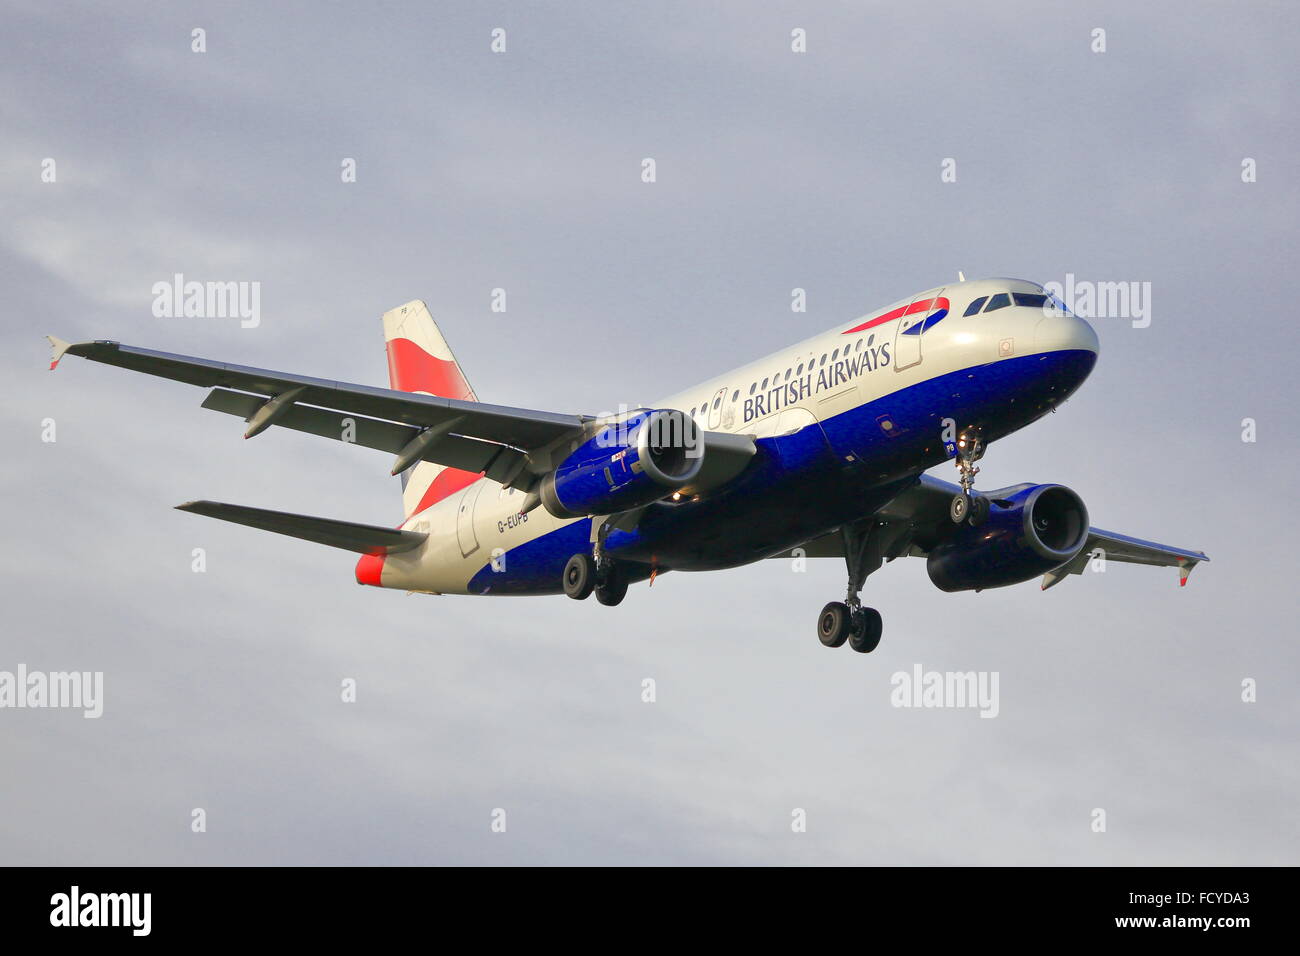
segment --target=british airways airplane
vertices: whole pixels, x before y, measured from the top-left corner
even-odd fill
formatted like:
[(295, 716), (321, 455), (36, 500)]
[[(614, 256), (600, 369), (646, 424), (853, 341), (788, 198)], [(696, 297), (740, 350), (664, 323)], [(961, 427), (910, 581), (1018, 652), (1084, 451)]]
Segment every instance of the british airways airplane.
[[(1041, 578), (1045, 590), (1097, 559), (1180, 568), (1180, 584), (1206, 555), (1091, 527), (1084, 501), (1063, 485), (1026, 483), (984, 492), (975, 490), (976, 463), (991, 443), (1053, 411), (1081, 385), (1098, 359), (1097, 333), (1038, 284), (997, 277), (926, 290), (653, 404), (611, 415), (560, 414), (480, 403), (425, 304), (417, 300), (383, 314), (390, 388), (384, 389), (228, 364), (101, 341), (71, 344), (51, 336), (54, 368), (65, 353), (210, 389), (201, 406), (244, 419), (249, 439), (276, 425), (395, 454), (392, 474), (401, 476), (405, 519), (394, 529), (208, 501), (179, 505), (183, 510), (357, 552), (356, 581), (365, 585), (439, 594), (595, 596), (602, 605), (619, 605), (630, 585), (669, 570), (705, 571), (789, 556), (842, 557), (849, 571), (846, 598), (826, 604), (816, 623), (820, 642), (870, 653), (882, 638), (881, 615), (858, 600), (866, 578), (887, 560), (923, 556), (930, 579), (941, 591), (982, 590)], [(958, 485), (922, 473), (948, 459), (956, 462)]]

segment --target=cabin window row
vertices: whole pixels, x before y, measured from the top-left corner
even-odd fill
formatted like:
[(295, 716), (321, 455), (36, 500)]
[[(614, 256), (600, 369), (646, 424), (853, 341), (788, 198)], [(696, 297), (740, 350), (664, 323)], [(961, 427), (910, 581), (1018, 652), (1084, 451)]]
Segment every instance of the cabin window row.
[[(805, 368), (810, 371), (825, 365), (829, 361), (834, 361), (874, 343), (874, 335), (866, 339), (858, 339), (856, 343), (850, 342), (841, 349), (837, 348), (830, 353), (823, 353), (819, 359), (814, 358), (791, 367), (759, 381), (751, 383), (748, 393), (751, 397), (759, 390), (767, 390), (789, 380), (793, 377), (804, 373)], [(690, 409), (689, 414), (693, 417), (706, 415), (710, 409), (710, 404), (706, 401), (697, 408)], [(717, 411), (721, 406), (723, 396), (718, 396), (712, 403), (712, 410)], [(731, 397), (732, 404), (740, 399), (740, 389), (735, 389)]]

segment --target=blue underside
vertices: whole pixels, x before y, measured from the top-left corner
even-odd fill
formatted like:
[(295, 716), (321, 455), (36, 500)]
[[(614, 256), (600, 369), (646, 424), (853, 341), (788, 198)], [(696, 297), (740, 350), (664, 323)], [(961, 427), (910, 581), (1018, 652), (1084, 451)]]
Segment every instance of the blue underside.
[[(605, 541), (608, 554), (625, 562), (633, 581), (648, 577), (651, 568), (701, 570), (736, 566), (786, 551), (845, 522), (875, 512), (923, 471), (951, 457), (940, 439), (942, 419), (953, 418), (960, 427), (979, 426), (989, 442), (1027, 425), (1063, 402), (1086, 378), (1097, 358), (1094, 352), (1079, 350), (1022, 356), (967, 369), (921, 382), (782, 438), (759, 439), (759, 453), (745, 473), (721, 491), (697, 502), (654, 505), (643, 514), (634, 532), (613, 531)], [(563, 566), (574, 553), (589, 550), (591, 519), (582, 519), (507, 551), (502, 572), (485, 564), (469, 583), (470, 593), (543, 594), (560, 592)]]

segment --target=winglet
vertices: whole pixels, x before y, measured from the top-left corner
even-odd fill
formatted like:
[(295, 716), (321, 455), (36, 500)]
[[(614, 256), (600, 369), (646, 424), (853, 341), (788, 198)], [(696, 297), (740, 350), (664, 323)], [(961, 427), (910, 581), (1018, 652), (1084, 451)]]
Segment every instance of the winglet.
[(54, 370), (63, 356), (71, 346), (71, 344), (52, 335), (45, 336), (52, 346), (53, 352), (49, 369)]
[(1178, 564), (1180, 577), (1179, 586), (1185, 588), (1190, 574), (1197, 562), (1180, 559)]

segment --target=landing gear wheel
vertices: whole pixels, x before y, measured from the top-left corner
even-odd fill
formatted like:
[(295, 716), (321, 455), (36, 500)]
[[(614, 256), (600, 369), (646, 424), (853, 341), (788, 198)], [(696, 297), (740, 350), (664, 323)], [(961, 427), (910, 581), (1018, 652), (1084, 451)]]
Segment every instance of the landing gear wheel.
[(986, 521), (989, 515), (991, 506), (990, 500), (986, 497), (981, 495), (972, 498), (970, 502), (969, 515), (969, 522), (972, 527), (979, 527)]
[(970, 499), (964, 492), (953, 497), (950, 503), (950, 517), (953, 523), (960, 525), (965, 521), (970, 511)]
[(849, 607), (841, 602), (831, 602), (824, 607), (818, 620), (818, 637), (822, 644), (828, 647), (841, 647), (849, 637), (852, 624), (852, 617)]
[(608, 571), (603, 582), (595, 587), (595, 595), (598, 603), (605, 606), (616, 606), (622, 602), (628, 590), (628, 578), (618, 566), (614, 565)]
[(881, 615), (875, 608), (860, 608), (853, 616), (853, 625), (849, 638), (849, 646), (855, 651), (861, 653), (869, 653), (875, 650), (881, 641), (883, 626)]
[(568, 560), (563, 573), (563, 588), (566, 595), (576, 600), (583, 600), (590, 595), (595, 585), (595, 573), (592, 558), (586, 553), (576, 553)]

